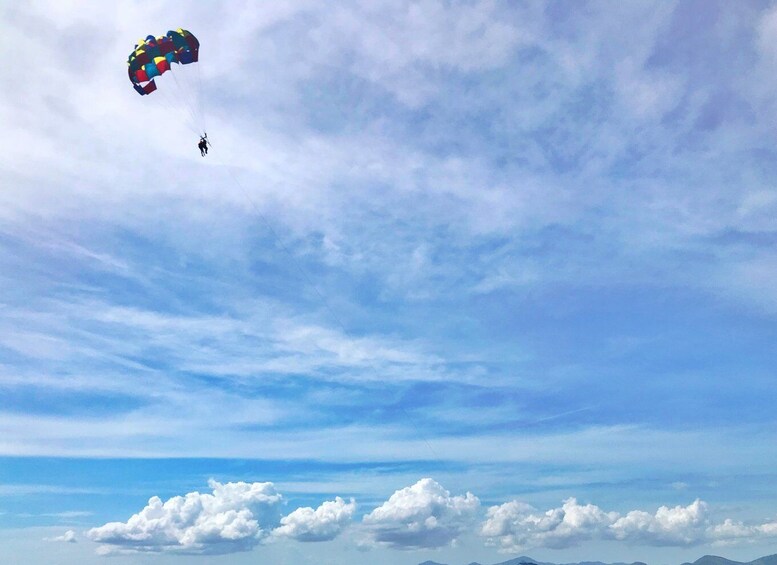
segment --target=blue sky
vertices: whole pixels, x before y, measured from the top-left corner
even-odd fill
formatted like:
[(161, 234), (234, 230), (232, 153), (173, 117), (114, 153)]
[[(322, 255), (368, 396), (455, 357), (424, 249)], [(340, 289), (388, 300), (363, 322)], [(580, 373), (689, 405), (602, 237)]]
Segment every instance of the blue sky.
[[(49, 2), (9, 3), (0, 8), (0, 52), (12, 67), (1, 93), (0, 196), (0, 561), (37, 563), (103, 563), (108, 555), (123, 563), (341, 563), (498, 562), (523, 553), (546, 561), (633, 560), (676, 565), (709, 552), (743, 560), (777, 552), (775, 372), (777, 327), (777, 151), (777, 4), (770, 2), (426, 2), (337, 3)], [(138, 37), (186, 27), (201, 39), (200, 63), (159, 78), (159, 92), (138, 97), (126, 77), (125, 60)], [(214, 146), (205, 160), (196, 150), (197, 128), (206, 128)]]

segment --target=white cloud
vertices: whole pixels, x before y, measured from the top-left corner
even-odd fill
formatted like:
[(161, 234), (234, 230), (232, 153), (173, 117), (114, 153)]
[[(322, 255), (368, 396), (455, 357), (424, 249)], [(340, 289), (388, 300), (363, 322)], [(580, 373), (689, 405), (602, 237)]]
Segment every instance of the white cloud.
[(731, 545), (742, 542), (751, 543), (764, 538), (777, 538), (777, 520), (754, 525), (748, 525), (741, 522), (730, 519), (726, 519), (722, 523), (711, 526), (707, 529), (707, 538), (715, 545)]
[(757, 26), (757, 44), (760, 54), (772, 64), (777, 63), (777, 7), (764, 12)]
[[(75, 303), (48, 301), (33, 312), (25, 308), (9, 308), (0, 322), (0, 344), (30, 358), (41, 360), (67, 360), (74, 364), (99, 357), (110, 363), (141, 355), (147, 347), (163, 353), (170, 366), (183, 371), (206, 372), (213, 375), (246, 377), (266, 373), (303, 373), (313, 377), (349, 380), (376, 380), (376, 370), (397, 372), (396, 377), (439, 379), (436, 369), (444, 360), (423, 350), (423, 343), (381, 335), (352, 337), (340, 330), (318, 325), (287, 315), (270, 301), (256, 304), (244, 304), (241, 312), (228, 315), (172, 314), (152, 310), (116, 306), (110, 303), (95, 300)], [(10, 324), (14, 324), (14, 331), (1, 331)], [(337, 377), (332, 375), (331, 367), (338, 367)], [(275, 309), (272, 320), (266, 310)]]
[[(528, 504), (515, 500), (488, 508), (485, 520), (478, 525), (476, 520), (480, 509), (480, 500), (471, 492), (455, 497), (432, 478), (423, 478), (411, 486), (395, 491), (389, 499), (366, 515), (356, 530), (365, 535), (358, 544), (400, 550), (424, 549), (455, 546), (460, 536), (476, 531), (486, 544), (506, 553), (515, 553), (531, 548), (570, 548), (591, 540), (622, 542), (636, 545), (686, 547), (704, 544), (727, 545), (777, 538), (777, 520), (748, 524), (730, 519), (720, 522), (712, 519), (708, 504), (698, 499), (686, 506), (662, 506), (653, 513), (635, 509), (624, 514), (604, 510), (593, 504), (581, 504), (574, 498), (566, 499), (560, 507), (541, 512)], [(320, 542), (333, 540), (345, 532), (356, 513), (357, 502), (339, 497), (323, 502), (318, 508), (300, 507), (281, 518), (279, 510), (282, 498), (271, 483), (220, 483), (211, 479), (212, 494), (190, 493), (163, 501), (154, 495), (145, 508), (125, 522), (113, 522), (85, 531), (86, 538), (101, 544), (98, 554), (122, 554), (144, 552), (164, 552), (184, 554), (223, 554), (248, 550), (265, 541), (288, 539), (300, 542)], [(68, 530), (64, 535), (46, 540), (76, 542), (75, 532)]]
[(447, 4), (439, 0), (424, 0), (419, 2), (375, 2), (363, 5), (340, 5), (326, 8), (326, 13), (316, 13), (317, 26), (304, 35), (303, 41), (311, 42), (309, 47), (324, 64), (344, 60), (352, 73), (391, 92), (401, 103), (414, 107), (422, 105), (437, 95), (443, 89), (438, 77), (441, 70), (468, 72), (498, 68), (506, 62), (515, 49), (530, 39), (530, 33), (505, 16), (498, 3), (489, 1), (472, 4)]
[(632, 511), (609, 525), (609, 530), (614, 539), (641, 542), (650, 545), (692, 545), (703, 541), (705, 533), (705, 526), (707, 522), (708, 508), (707, 504), (698, 499), (686, 507), (678, 506), (671, 508), (664, 506), (660, 507), (654, 515), (643, 511)]
[(606, 512), (592, 504), (580, 505), (575, 498), (568, 498), (561, 507), (539, 513), (527, 504), (515, 500), (487, 510), (487, 519), (481, 524), (480, 535), (487, 538), (487, 544), (498, 547), (502, 552), (516, 553), (529, 548), (562, 548), (575, 546), (587, 540), (613, 540), (648, 546), (691, 546), (706, 543), (727, 544), (767, 537), (777, 536), (777, 521), (750, 526), (728, 519), (721, 523), (711, 521), (708, 504), (698, 499), (689, 505), (672, 507), (662, 506), (653, 514), (640, 510), (634, 510), (622, 515), (616, 512)]
[(356, 502), (352, 499), (347, 504), (341, 497), (336, 497), (334, 501), (326, 501), (316, 509), (309, 507), (299, 508), (281, 519), (281, 526), (274, 530), (273, 534), (279, 537), (285, 537), (304, 542), (321, 541), (331, 540), (338, 536), (347, 526), (350, 522), (356, 509)]
[(710, 536), (718, 543), (725, 544), (729, 544), (735, 541), (744, 540), (755, 537), (758, 533), (757, 528), (747, 526), (731, 519), (727, 519), (722, 523), (711, 527), (708, 532)]
[(102, 552), (107, 553), (117, 550), (153, 552), (208, 553), (226, 553), (249, 549), (269, 535), (269, 528), (278, 523), (278, 507), (282, 498), (276, 491), (272, 483), (252, 483), (238, 482), (221, 484), (211, 479), (209, 486), (214, 490), (212, 494), (189, 493), (184, 496), (176, 496), (164, 502), (157, 496), (152, 497), (145, 508), (125, 522), (113, 522), (89, 530), (85, 533), (91, 540), (103, 544)]
[(489, 508), (487, 512), (487, 520), (482, 524), (481, 534), (489, 539), (489, 543), (499, 546), (502, 550), (511, 552), (530, 547), (564, 548), (576, 545), (585, 540), (601, 536), (603, 531), (618, 515), (613, 513), (606, 513), (594, 505), (580, 505), (575, 498), (568, 498), (561, 508), (552, 509), (542, 514), (534, 513), (534, 508), (526, 504), (516, 501), (509, 502), (502, 505)]
[(429, 548), (440, 547), (454, 543), (461, 534), (469, 528), (479, 507), (479, 499), (469, 492), (462, 496), (453, 496), (438, 483), (429, 478), (423, 478), (413, 485), (397, 491), (382, 505), (363, 518), (373, 543), (399, 549)]
[(77, 541), (76, 535), (74, 530), (67, 530), (63, 535), (50, 538), (45, 538), (49, 541), (57, 542), (76, 543)]

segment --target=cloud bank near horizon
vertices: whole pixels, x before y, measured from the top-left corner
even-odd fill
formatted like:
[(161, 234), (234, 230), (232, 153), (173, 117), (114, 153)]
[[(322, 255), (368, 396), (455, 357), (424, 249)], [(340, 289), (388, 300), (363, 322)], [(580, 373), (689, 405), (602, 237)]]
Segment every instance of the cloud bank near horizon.
[[(632, 510), (625, 513), (604, 510), (593, 504), (581, 504), (574, 498), (566, 499), (562, 506), (541, 512), (526, 503), (515, 500), (487, 508), (483, 521), (479, 498), (473, 494), (453, 495), (432, 478), (422, 478), (414, 484), (396, 491), (384, 502), (355, 522), (356, 500), (347, 501), (340, 497), (322, 503), (318, 508), (301, 507), (281, 517), (282, 498), (271, 483), (220, 483), (211, 479), (212, 494), (193, 492), (164, 501), (153, 496), (146, 507), (125, 522), (113, 522), (87, 530), (85, 537), (102, 545), (97, 551), (104, 554), (134, 552), (198, 554), (222, 554), (249, 550), (260, 544), (284, 539), (301, 542), (326, 542), (348, 533), (353, 544), (364, 549), (373, 546), (401, 550), (430, 549), (456, 545), (462, 536), (475, 534), (504, 554), (534, 549), (558, 549), (574, 547), (591, 540), (622, 542), (636, 546), (686, 547), (704, 544), (730, 545), (777, 537), (777, 520), (758, 524), (747, 524), (727, 518), (715, 521), (707, 503), (699, 499), (685, 506), (661, 506), (653, 513), (643, 510)], [(74, 533), (70, 532), (62, 540), (73, 541)]]
[(559, 549), (578, 546), (589, 540), (609, 540), (644, 546), (681, 547), (706, 544), (729, 545), (777, 537), (777, 520), (754, 525), (749, 525), (727, 518), (719, 522), (712, 518), (708, 503), (698, 499), (686, 506), (660, 507), (653, 513), (642, 510), (633, 510), (624, 514), (604, 510), (593, 504), (581, 504), (574, 498), (569, 498), (559, 507), (540, 513), (525, 503), (512, 501), (487, 509), (487, 518), (481, 525), (480, 534), (487, 539), (487, 543), (506, 553), (517, 553), (527, 549), (538, 548)]

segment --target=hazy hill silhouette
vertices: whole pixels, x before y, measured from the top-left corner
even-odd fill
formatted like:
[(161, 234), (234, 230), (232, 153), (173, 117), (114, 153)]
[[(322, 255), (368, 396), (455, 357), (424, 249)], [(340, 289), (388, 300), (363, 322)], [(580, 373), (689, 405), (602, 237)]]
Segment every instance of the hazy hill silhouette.
[[(741, 562), (728, 559), (719, 556), (707, 555), (701, 557), (692, 563), (686, 562), (681, 565), (777, 565), (777, 554), (765, 556), (748, 562)], [(550, 562), (539, 561), (527, 556), (521, 556), (505, 561), (492, 564), (493, 565), (647, 565), (643, 562), (623, 563), (614, 563), (608, 564), (597, 561), (583, 561), (575, 563), (557, 564)], [(418, 565), (449, 565), (432, 561), (426, 561)], [(467, 565), (484, 565), (478, 562), (472, 562)]]

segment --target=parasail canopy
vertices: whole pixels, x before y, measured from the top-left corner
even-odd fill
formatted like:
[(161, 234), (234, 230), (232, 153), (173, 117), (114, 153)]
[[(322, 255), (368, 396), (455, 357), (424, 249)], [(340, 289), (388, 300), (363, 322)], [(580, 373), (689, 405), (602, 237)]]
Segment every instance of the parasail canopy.
[(128, 57), (128, 71), (129, 77), (136, 91), (142, 95), (146, 95), (157, 90), (154, 78), (163, 74), (171, 69), (171, 63), (186, 65), (198, 62), (199, 42), (195, 36), (186, 30), (179, 28), (175, 31), (168, 31), (166, 35), (158, 37), (151, 35), (139, 41), (134, 50)]

